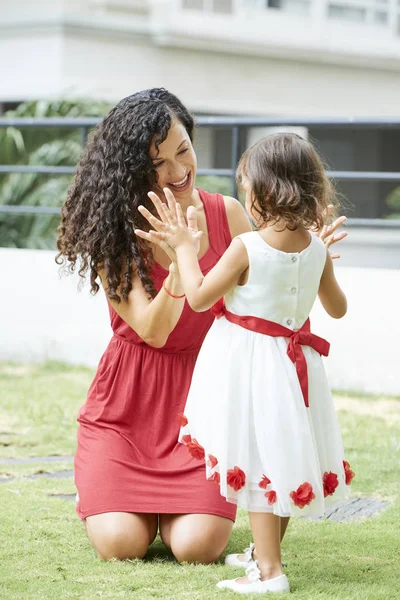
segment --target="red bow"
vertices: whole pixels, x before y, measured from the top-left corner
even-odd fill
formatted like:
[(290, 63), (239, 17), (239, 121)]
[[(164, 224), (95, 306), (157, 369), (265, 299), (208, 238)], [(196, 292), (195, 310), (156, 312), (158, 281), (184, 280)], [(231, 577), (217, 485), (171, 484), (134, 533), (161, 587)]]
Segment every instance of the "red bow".
[(287, 353), (290, 359), (295, 365), (304, 400), (305, 406), (309, 407), (308, 396), (308, 377), (306, 360), (301, 346), (307, 346), (311, 347), (321, 355), (328, 357), (330, 345), (326, 340), (315, 335), (310, 332), (310, 321), (308, 318), (299, 331), (293, 331), (277, 323), (252, 316), (242, 316), (229, 312), (226, 308), (222, 297), (211, 309), (211, 313), (218, 319), (223, 316), (229, 321), (249, 330), (274, 337), (284, 337), (289, 338)]
[(223, 297), (215, 303), (211, 308), (210, 311), (213, 316), (218, 319), (225, 315), (226, 310), (225, 308), (224, 299)]

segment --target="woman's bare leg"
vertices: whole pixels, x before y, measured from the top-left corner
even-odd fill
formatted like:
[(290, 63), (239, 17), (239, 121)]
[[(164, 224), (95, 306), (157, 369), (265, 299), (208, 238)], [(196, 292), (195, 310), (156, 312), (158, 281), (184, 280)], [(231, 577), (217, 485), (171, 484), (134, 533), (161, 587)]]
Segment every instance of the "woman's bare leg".
[(87, 517), (85, 521), (86, 532), (89, 539), (98, 556), (102, 560), (109, 560), (113, 558), (122, 559), (127, 559), (144, 558), (149, 546), (155, 538), (157, 533), (158, 516), (153, 514), (137, 513), (109, 512)]
[(163, 513), (159, 518), (160, 535), (165, 545), (172, 551), (178, 562), (187, 562), (208, 564), (217, 561), (223, 552), (229, 540), (233, 525), (233, 523), (230, 519), (214, 515), (202, 514), (168, 515)]

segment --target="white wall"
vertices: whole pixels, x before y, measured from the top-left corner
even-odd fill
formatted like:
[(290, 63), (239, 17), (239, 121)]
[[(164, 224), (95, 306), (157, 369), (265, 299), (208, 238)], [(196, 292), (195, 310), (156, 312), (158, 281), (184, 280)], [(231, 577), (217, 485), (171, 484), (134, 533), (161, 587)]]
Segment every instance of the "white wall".
[[(53, 252), (4, 249), (0, 249), (0, 268), (2, 275), (0, 282), (0, 360), (24, 362), (52, 359), (95, 367), (111, 335), (107, 305), (102, 292), (92, 298), (87, 290), (77, 293), (75, 277), (65, 277), (60, 279)], [(332, 387), (336, 389), (383, 393), (400, 395), (400, 377), (398, 340), (400, 336), (399, 304), (400, 292), (400, 270), (339, 267), (336, 273), (348, 296), (349, 310), (345, 318), (338, 321), (329, 318), (317, 303), (312, 314), (313, 331), (331, 342), (331, 355), (325, 362)]]
[(87, 290), (77, 292), (78, 277), (73, 276), (60, 278), (59, 269), (54, 260), (55, 253), (50, 251), (41, 251), (0, 249), (0, 270), (2, 274), (0, 286), (0, 361), (8, 360), (22, 362), (38, 362), (46, 360), (58, 360), (76, 364), (95, 366), (112, 334), (109, 324), (107, 304), (103, 292), (92, 298)]

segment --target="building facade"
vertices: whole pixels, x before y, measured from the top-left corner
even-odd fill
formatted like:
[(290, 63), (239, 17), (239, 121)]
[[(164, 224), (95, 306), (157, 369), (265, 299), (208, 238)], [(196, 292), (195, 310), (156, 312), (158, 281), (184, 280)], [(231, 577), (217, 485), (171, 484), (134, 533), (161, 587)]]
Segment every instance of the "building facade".
[[(2, 76), (0, 100), (4, 109), (22, 100), (65, 96), (97, 98), (113, 102), (140, 89), (163, 86), (174, 92), (197, 114), (316, 117), (321, 116), (391, 116), (400, 114), (400, 0), (44, 0), (34, 3), (29, 0), (4, 0), (0, 6), (0, 61)], [(317, 139), (330, 167), (335, 170), (393, 170), (400, 147), (400, 136), (394, 131), (342, 131), (310, 130), (310, 134)], [(355, 207), (352, 216), (380, 217), (387, 215), (386, 200), (396, 183), (349, 183), (342, 184), (342, 191), (350, 197)], [(208, 131), (204, 129), (199, 132), (198, 147), (202, 166), (230, 167), (230, 135), (228, 130)], [(244, 146), (262, 131), (249, 131)]]

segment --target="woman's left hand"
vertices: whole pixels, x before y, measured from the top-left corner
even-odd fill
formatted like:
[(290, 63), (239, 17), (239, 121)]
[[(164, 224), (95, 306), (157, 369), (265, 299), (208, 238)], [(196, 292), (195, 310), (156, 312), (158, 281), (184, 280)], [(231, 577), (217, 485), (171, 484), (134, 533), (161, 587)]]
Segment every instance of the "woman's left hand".
[[(341, 216), (334, 221), (331, 225), (324, 225), (322, 229), (317, 233), (318, 237), (323, 241), (327, 248), (330, 248), (331, 245), (338, 242), (342, 240), (347, 236), (347, 232), (344, 231), (337, 233), (334, 232), (348, 219), (344, 216)], [(332, 259), (340, 258), (340, 254), (335, 253), (331, 255)], [(327, 218), (333, 208), (331, 204), (328, 208), (328, 211)]]

